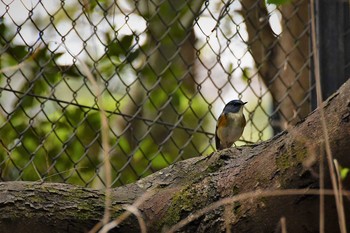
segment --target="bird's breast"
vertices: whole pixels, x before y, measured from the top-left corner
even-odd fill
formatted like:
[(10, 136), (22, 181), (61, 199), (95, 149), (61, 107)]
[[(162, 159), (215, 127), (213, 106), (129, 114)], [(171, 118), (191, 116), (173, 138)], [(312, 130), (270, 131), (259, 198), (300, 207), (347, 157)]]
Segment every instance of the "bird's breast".
[(246, 121), (243, 114), (235, 113), (225, 113), (227, 114), (221, 116), (219, 120), (220, 121), (219, 123), (221, 127), (218, 128), (218, 136), (222, 142), (224, 142), (228, 141), (233, 143), (234, 141), (238, 140), (241, 135), (242, 135), (244, 127), (246, 123)]
[(239, 113), (227, 113), (225, 119), (226, 117), (226, 126), (231, 127), (240, 127), (238, 128), (244, 127), (246, 123), (244, 115)]

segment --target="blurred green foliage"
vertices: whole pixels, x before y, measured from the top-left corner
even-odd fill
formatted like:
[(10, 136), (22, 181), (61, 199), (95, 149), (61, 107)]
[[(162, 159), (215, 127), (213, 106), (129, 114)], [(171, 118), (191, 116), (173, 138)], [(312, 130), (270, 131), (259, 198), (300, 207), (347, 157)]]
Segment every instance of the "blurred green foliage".
[(291, 2), (291, 0), (267, 0), (267, 3), (270, 4), (281, 5), (286, 4)]
[[(197, 129), (206, 130), (210, 118), (206, 102), (196, 91), (195, 82), (181, 82), (188, 73), (188, 68), (177, 51), (179, 46), (186, 38), (189, 30), (177, 22), (165, 37), (160, 26), (165, 23), (153, 17), (149, 22), (149, 28), (152, 35), (148, 35), (145, 45), (138, 45), (135, 35), (117, 35), (112, 31), (105, 34), (106, 43), (105, 52), (99, 59), (93, 60), (87, 58), (81, 61), (89, 67), (92, 74), (104, 89), (102, 97), (104, 101), (104, 109), (108, 111), (110, 143), (111, 147), (110, 156), (113, 171), (112, 176), (114, 186), (129, 183), (167, 166), (177, 160), (192, 157), (211, 151), (208, 136), (193, 131)], [(13, 42), (16, 32), (0, 21), (1, 32), (0, 43), (3, 48), (0, 55), (0, 82), (1, 86), (0, 97), (0, 140), (0, 180), (16, 180), (62, 182), (94, 187), (102, 187), (105, 178), (102, 158), (101, 125), (97, 102), (91, 87), (78, 63), (62, 66), (58, 60), (64, 53), (50, 50), (46, 43), (33, 47)], [(172, 6), (163, 4), (159, 9), (159, 13), (170, 20)], [(93, 1), (84, 9), (90, 13), (99, 4), (108, 4), (104, 2)], [(144, 58), (148, 51), (154, 50), (158, 46), (157, 53), (144, 65)], [(118, 88), (109, 88), (109, 83), (117, 78)], [(174, 57), (172, 65), (164, 58), (164, 53)], [(180, 14), (185, 15), (189, 8), (183, 8)], [(142, 65), (134, 66), (133, 61), (137, 61)], [(122, 77), (133, 77), (128, 82)], [(66, 20), (60, 15), (59, 20)]]

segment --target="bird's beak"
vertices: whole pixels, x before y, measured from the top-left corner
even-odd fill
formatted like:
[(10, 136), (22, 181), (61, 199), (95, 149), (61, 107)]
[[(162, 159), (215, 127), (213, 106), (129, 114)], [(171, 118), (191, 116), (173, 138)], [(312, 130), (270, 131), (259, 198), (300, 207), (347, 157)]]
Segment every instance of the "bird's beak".
[(243, 106), (244, 105), (249, 102), (243, 102)]

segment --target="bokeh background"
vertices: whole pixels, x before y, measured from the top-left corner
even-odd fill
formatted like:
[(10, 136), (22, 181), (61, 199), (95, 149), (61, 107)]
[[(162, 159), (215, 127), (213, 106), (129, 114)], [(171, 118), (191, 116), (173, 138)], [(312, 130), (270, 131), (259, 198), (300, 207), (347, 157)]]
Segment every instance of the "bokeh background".
[[(100, 109), (106, 111), (108, 119), (109, 157), (112, 167), (112, 186), (118, 186), (133, 182), (177, 161), (197, 156), (207, 155), (215, 150), (214, 136), (216, 120), (225, 104), (232, 99), (241, 99), (248, 102), (244, 110), (248, 123), (238, 146), (267, 140), (279, 132), (287, 129), (305, 117), (312, 109), (312, 82), (310, 42), (310, 19), (308, 1), (295, 0), (279, 6), (269, 2), (250, 0), (231, 1), (209, 0), (189, 1), (185, 0), (117, 1), (108, 0), (42, 1), (17, 0), (9, 1), (1, 0), (0, 8), (0, 181), (15, 180), (61, 182), (97, 188), (104, 187), (105, 183), (101, 131)], [(100, 88), (103, 105), (98, 103), (95, 89), (87, 77), (91, 73)]]

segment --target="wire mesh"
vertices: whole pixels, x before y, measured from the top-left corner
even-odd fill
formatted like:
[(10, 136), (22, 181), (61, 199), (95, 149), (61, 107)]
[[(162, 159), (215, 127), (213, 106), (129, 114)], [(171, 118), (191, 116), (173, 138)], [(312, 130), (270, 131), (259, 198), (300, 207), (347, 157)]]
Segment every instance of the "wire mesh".
[[(216, 120), (225, 104), (232, 99), (241, 99), (248, 102), (244, 111), (248, 122), (241, 141), (237, 145), (265, 140), (294, 124), (310, 112), (310, 92), (313, 88), (309, 80), (310, 61), (309, 42), (310, 22), (307, 1), (296, 0), (287, 5), (277, 6), (256, 0), (224, 1), (188, 1), (184, 0), (126, 1), (2, 1), (0, 5), (1, 22), (0, 77), (0, 134), (1, 140), (0, 161), (0, 181), (19, 180), (69, 183), (91, 187), (103, 187), (105, 183), (102, 151), (100, 108), (106, 111), (109, 123), (109, 139), (113, 186), (126, 184), (148, 175), (179, 160), (207, 154), (215, 150), (213, 140)], [(87, 75), (93, 76), (102, 92), (103, 106), (99, 105), (94, 87), (87, 79)], [(90, 68), (84, 71), (83, 64)]]

